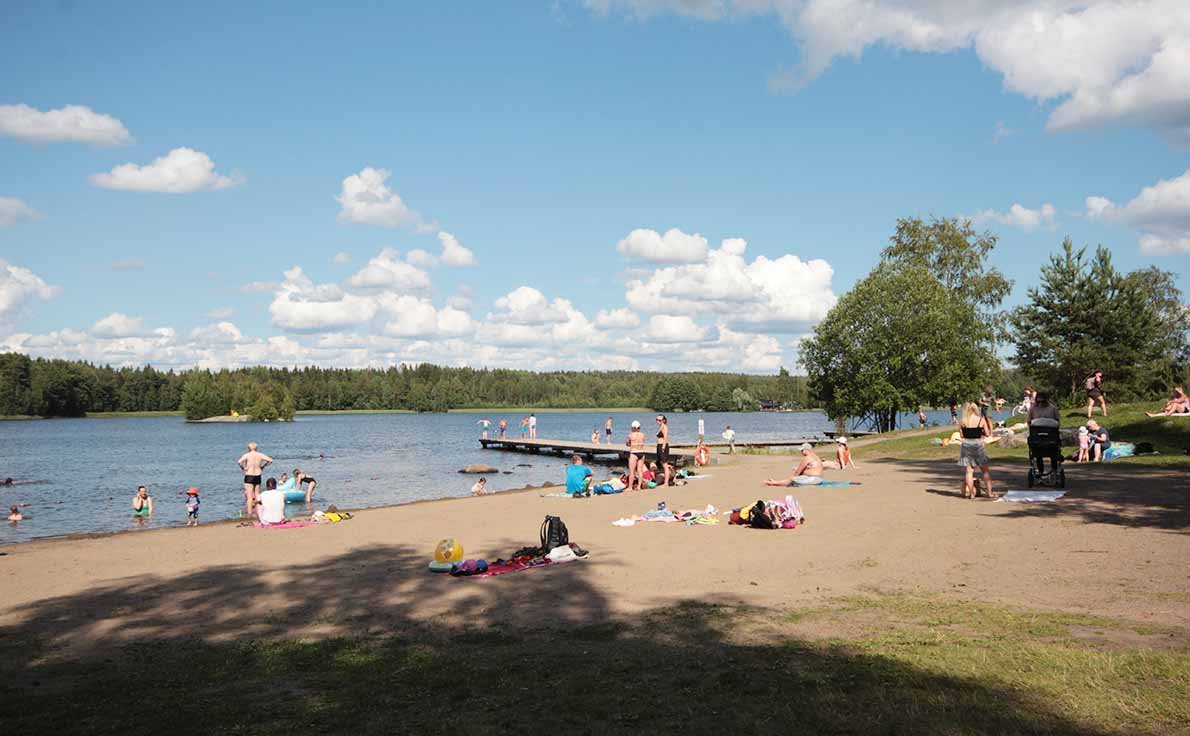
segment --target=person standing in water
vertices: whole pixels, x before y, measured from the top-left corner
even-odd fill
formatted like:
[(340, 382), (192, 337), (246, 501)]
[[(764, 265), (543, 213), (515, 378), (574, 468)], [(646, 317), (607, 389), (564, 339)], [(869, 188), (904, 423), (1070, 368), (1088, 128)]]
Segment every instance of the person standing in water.
[(134, 515), (139, 517), (150, 516), (153, 512), (153, 499), (148, 493), (146, 486), (140, 485), (132, 500), (131, 505)]
[(244, 474), (243, 483), (245, 502), (245, 509), (244, 516), (249, 517), (253, 514), (260, 489), (263, 469), (273, 462), (272, 458), (258, 451), (256, 442), (250, 442), (247, 446), (248, 451), (238, 459), (238, 464)]

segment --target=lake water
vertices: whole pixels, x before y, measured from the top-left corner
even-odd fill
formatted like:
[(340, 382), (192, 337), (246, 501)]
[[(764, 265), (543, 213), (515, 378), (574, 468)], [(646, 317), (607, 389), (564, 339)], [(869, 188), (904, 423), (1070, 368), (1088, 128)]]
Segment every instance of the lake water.
[[(242, 509), (242, 473), (235, 463), (250, 440), (278, 461), (266, 470), (266, 478), (299, 468), (318, 480), (312, 507), (325, 508), (330, 502), (344, 508), (390, 505), (426, 499), (468, 495), (475, 477), (456, 473), (470, 463), (485, 463), (510, 472), (487, 476), (489, 488), (495, 491), (560, 481), (565, 459), (480, 449), (478, 419), (507, 417), (513, 434), (521, 414), (497, 413), (302, 415), (293, 423), (249, 424), (188, 424), (178, 417), (43, 420), (0, 422), (0, 478), (13, 477), (19, 484), (0, 488), (0, 507), (28, 503), (23, 522), (0, 524), (0, 544), (57, 535), (182, 525), (186, 518), (184, 490), (193, 484), (201, 489), (201, 520), (236, 518)], [(820, 412), (779, 413), (679, 414), (670, 417), (672, 443), (694, 442), (699, 417), (705, 420), (709, 440), (717, 439), (727, 423), (737, 431), (737, 441), (786, 439), (816, 434), (834, 427)], [(539, 413), (538, 438), (588, 441), (593, 428), (602, 426), (608, 415), (589, 413)], [(156, 503), (154, 516), (143, 523), (131, 517), (130, 501), (138, 484), (147, 485)], [(651, 412), (613, 414), (616, 444), (624, 443), (631, 420), (640, 420), (648, 433), (654, 426)], [(306, 504), (288, 504), (289, 515), (309, 514)], [(936, 412), (931, 421), (948, 420), (946, 412)]]

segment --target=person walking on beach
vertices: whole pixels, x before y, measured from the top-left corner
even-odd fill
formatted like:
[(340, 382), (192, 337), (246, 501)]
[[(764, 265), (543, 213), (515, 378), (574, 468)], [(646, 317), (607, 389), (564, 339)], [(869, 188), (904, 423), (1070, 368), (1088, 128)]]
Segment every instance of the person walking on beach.
[(197, 526), (199, 523), (198, 517), (200, 505), (199, 488), (192, 486), (186, 491), (187, 499), (186, 507), (187, 511), (187, 526)]
[(1087, 413), (1088, 418), (1092, 417), (1094, 408), (1096, 403), (1100, 404), (1102, 414), (1105, 418), (1108, 414), (1105, 397), (1102, 390), (1103, 372), (1099, 370), (1095, 370), (1084, 382), (1086, 392), (1088, 400)]
[(481, 439), (489, 439), (489, 431), (491, 426), (491, 422), (487, 418), (483, 418), (477, 422), (481, 428)]
[(272, 458), (258, 451), (256, 442), (249, 442), (247, 446), (248, 451), (237, 461), (244, 474), (243, 482), (245, 501), (245, 509), (244, 516), (249, 517), (253, 514), (260, 489), (263, 469), (273, 462)]
[(606, 439), (607, 444), (610, 445), (612, 444), (613, 427), (613, 419), (610, 415), (606, 421), (604, 425), (604, 431)]
[(728, 442), (728, 454), (734, 454), (734, 447), (736, 434), (731, 425), (727, 425), (722, 435), (723, 439)]
[(537, 440), (537, 419), (535, 415), (531, 413), (528, 419), (529, 435), (530, 439)]

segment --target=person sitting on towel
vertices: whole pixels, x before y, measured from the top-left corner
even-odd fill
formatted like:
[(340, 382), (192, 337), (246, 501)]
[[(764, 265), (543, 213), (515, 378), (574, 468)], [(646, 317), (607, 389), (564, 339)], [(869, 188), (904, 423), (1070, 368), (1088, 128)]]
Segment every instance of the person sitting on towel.
[(789, 486), (795, 484), (795, 479), (801, 476), (822, 477), (824, 465), (822, 460), (814, 451), (813, 447), (808, 443), (803, 443), (800, 447), (802, 459), (792, 475), (782, 479), (767, 479), (764, 484), (768, 486)]
[(257, 515), (261, 524), (276, 524), (284, 521), (285, 497), (284, 493), (277, 488), (274, 479), (270, 478), (265, 491), (260, 493), (257, 503)]
[(582, 464), (582, 458), (578, 455), (573, 455), (571, 464), (566, 468), (566, 493), (572, 495), (589, 495), (592, 478), (592, 471), (586, 466)]

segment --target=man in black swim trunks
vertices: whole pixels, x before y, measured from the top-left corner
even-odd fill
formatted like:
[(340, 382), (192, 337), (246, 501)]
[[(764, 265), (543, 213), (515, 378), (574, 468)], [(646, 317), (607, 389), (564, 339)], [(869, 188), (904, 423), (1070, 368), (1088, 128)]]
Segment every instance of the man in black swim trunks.
[(237, 461), (244, 474), (243, 482), (245, 499), (245, 517), (250, 517), (254, 512), (261, 483), (262, 470), (273, 462), (272, 458), (258, 451), (256, 442), (251, 442), (247, 444), (248, 451)]

